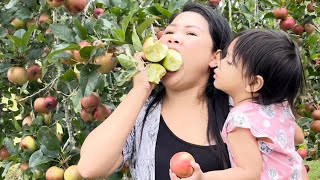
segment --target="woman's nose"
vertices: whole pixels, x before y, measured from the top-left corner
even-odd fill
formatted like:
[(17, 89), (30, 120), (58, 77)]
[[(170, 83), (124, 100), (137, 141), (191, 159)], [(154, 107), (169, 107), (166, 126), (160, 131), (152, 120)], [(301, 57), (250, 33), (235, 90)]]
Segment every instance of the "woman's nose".
[(177, 36), (179, 35), (174, 34), (173, 33), (169, 39), (168, 38), (168, 43), (171, 44), (181, 44), (182, 42), (181, 38), (179, 37)]

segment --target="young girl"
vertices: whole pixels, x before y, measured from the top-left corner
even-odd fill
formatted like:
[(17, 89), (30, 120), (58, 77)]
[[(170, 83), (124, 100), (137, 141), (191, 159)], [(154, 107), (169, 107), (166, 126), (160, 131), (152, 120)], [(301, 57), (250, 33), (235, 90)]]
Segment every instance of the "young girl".
[[(200, 167), (197, 163), (193, 162), (194, 172), (192, 176), (186, 179), (214, 179), (218, 180), (223, 179), (229, 180), (233, 179), (242, 180), (256, 179), (267, 180), (293, 180), (308, 179), (303, 163), (302, 159), (295, 150), (294, 138), (297, 127), (294, 116), (291, 110), (295, 99), (303, 89), (304, 83), (303, 69), (298, 49), (294, 42), (288, 38), (285, 34), (279, 31), (263, 30), (249, 30), (242, 33), (233, 40), (228, 48), (226, 57), (219, 62), (217, 67), (214, 71), (214, 86), (230, 95), (234, 101), (234, 107), (230, 112), (224, 125), (222, 132), (223, 139), (228, 146), (230, 159), (232, 168), (226, 170), (214, 171), (203, 173)], [(179, 179), (172, 173), (170, 173), (171, 179)], [(215, 66), (213, 62), (210, 66)]]

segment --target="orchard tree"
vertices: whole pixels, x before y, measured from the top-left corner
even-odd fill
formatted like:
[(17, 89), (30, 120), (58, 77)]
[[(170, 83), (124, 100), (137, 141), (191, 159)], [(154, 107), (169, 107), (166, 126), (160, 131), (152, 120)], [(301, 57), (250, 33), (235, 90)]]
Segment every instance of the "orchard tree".
[[(161, 37), (164, 28), (172, 14), (177, 13), (188, 0), (51, 0), (5, 0), (0, 2), (0, 18), (0, 92), (1, 96), (0, 107), (0, 167), (1, 177), (8, 179), (54, 179), (81, 179), (76, 169), (82, 143), (88, 134), (111, 114), (132, 86), (131, 79), (138, 70), (138, 65), (133, 57), (134, 53), (143, 51), (147, 56), (151, 48), (163, 49), (155, 40)], [(235, 33), (251, 28), (281, 29), (286, 32), (299, 44), (307, 81), (307, 90), (298, 100), (295, 108), (299, 115), (298, 122), (305, 131), (306, 143), (299, 148), (307, 160), (319, 158), (320, 105), (320, 66), (319, 1), (308, 1), (296, 0), (284, 1), (262, 0), (201, 0), (223, 13)], [(175, 70), (181, 62), (176, 52), (170, 52), (171, 56), (179, 60), (172, 63), (167, 59), (168, 63), (176, 66), (160, 65), (152, 56), (148, 58), (150, 65), (150, 71), (163, 74), (165, 69)], [(110, 179), (120, 179), (129, 176), (127, 166), (122, 171), (113, 175)], [(153, 77), (150, 81), (158, 83), (161, 78)]]

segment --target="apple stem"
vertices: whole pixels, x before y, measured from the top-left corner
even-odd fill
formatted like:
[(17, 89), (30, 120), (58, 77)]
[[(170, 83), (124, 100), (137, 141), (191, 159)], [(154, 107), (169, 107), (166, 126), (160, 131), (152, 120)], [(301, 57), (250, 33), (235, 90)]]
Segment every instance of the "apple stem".
[(22, 102), (39, 94), (48, 89), (52, 88), (52, 87), (56, 82), (58, 80), (59, 76), (57, 77), (45, 87), (41, 89), (33, 94), (25, 97), (25, 98), (20, 99), (18, 102)]
[(64, 103), (63, 103), (65, 114), (65, 121), (67, 126), (68, 136), (69, 136), (67, 141), (66, 142), (63, 147), (63, 150), (65, 150), (69, 144), (75, 144), (75, 141), (72, 130), (71, 118), (69, 116), (69, 110), (68, 105), (66, 100), (65, 100), (66, 98), (63, 99)]

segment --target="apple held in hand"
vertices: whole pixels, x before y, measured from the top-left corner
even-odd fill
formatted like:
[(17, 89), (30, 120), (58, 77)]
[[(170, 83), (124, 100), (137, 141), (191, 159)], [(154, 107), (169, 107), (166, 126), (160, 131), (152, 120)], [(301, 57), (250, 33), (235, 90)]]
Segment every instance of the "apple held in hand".
[(194, 170), (192, 166), (191, 165), (191, 161), (195, 161), (194, 157), (191, 154), (187, 152), (179, 152), (175, 154), (174, 154), (170, 160), (170, 168), (173, 173), (176, 174), (177, 177), (181, 178), (185, 178), (190, 177), (193, 173)]

